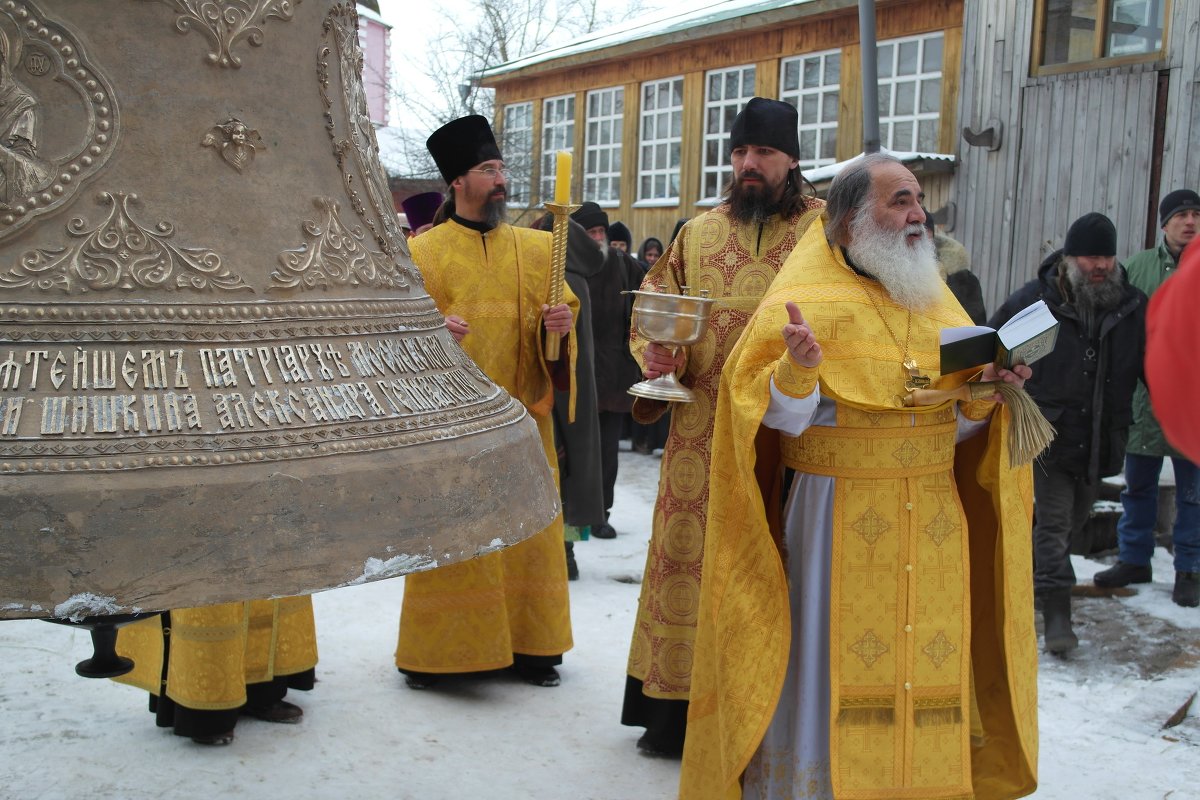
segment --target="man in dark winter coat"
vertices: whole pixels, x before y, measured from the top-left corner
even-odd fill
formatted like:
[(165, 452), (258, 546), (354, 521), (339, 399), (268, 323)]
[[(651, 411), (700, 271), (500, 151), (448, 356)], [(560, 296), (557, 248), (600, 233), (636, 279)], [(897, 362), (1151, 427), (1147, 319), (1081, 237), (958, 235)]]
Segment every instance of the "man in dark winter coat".
[[(599, 273), (604, 263), (604, 257), (584, 229), (572, 220), (568, 220), (568, 243), (564, 280), (580, 301), (577, 335), (579, 347), (575, 371), (576, 399), (574, 421), (569, 420), (570, 391), (555, 388), (555, 402), (552, 413), (559, 468), (559, 488), (563, 507), (565, 546), (569, 580), (578, 580), (579, 572), (573, 545), (575, 541), (587, 538), (587, 532), (605, 522), (604, 515), (599, 417), (596, 386), (590, 300), (587, 281)], [(537, 220), (532, 227), (552, 231), (553, 217), (547, 214)]]
[(1037, 278), (1015, 292), (988, 322), (995, 329), (1038, 299), (1043, 299), (1060, 324), (1055, 350), (1038, 362), (1038, 368), (1025, 387), (1057, 431), (1057, 437), (1034, 467), (1035, 520), (1033, 532), (1035, 564), (1034, 587), (1044, 614), (1046, 650), (1062, 655), (1079, 644), (1071, 626), (1070, 591), (1076, 581), (1068, 553), (1071, 539), (1087, 522), (1102, 477), (1117, 474), (1121, 469), (1132, 412), (1132, 394), (1142, 373), (1146, 296), (1128, 283), (1123, 267), (1116, 260), (1116, 229), (1106, 216), (1092, 212), (1071, 224), (1062, 249), (1050, 254), (1040, 265)]
[[(595, 349), (595, 372), (601, 436), (601, 451), (605, 520), (611, 511), (618, 468), (619, 443), (626, 415), (631, 411), (633, 398), (626, 390), (642, 378), (641, 371), (629, 350), (629, 335), (632, 311), (632, 296), (621, 292), (639, 289), (644, 273), (637, 261), (627, 253), (608, 244), (608, 216), (599, 205), (588, 201), (572, 214), (572, 218), (584, 228), (605, 254), (604, 264), (600, 271), (588, 279), (592, 316), (592, 330)], [(617, 532), (605, 521), (590, 532), (594, 538), (613, 539)]]

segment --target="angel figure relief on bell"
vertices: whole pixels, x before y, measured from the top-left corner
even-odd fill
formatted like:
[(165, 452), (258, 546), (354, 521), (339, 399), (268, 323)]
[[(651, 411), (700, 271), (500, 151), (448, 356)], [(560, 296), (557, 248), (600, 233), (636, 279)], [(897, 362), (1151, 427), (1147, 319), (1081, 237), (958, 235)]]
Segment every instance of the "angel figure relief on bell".
[(226, 121), (215, 126), (207, 132), (201, 142), (202, 146), (215, 148), (225, 162), (240, 172), (253, 161), (257, 149), (265, 146), (259, 133), (234, 116)]

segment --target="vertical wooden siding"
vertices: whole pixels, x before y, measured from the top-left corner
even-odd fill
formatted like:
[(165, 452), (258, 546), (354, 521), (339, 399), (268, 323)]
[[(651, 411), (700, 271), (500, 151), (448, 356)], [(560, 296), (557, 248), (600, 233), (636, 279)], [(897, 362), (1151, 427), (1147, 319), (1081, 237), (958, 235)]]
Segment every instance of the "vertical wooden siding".
[[(963, 62), (959, 115), (961, 125), (981, 129), (989, 119), (1000, 119), (1004, 126), (1003, 146), (994, 152), (959, 141), (960, 164), (952, 185), (958, 216), (953, 235), (966, 245), (990, 310), (1033, 275), (1044, 253), (1060, 246), (1070, 222), (1088, 211), (1100, 211), (1113, 219), (1118, 231), (1118, 256), (1123, 258), (1143, 248), (1153, 146), (1153, 119), (1159, 64), (1145, 64), (1032, 78), (1029, 74), (1034, 0), (979, 0), (964, 7)], [(1196, 43), (1200, 35), (1200, 3), (1178, 0), (1171, 4), (1166, 65), (1170, 72), (1170, 94), (1164, 146), (1161, 194), (1179, 186), (1200, 184), (1200, 96), (1195, 89), (1200, 78)]]

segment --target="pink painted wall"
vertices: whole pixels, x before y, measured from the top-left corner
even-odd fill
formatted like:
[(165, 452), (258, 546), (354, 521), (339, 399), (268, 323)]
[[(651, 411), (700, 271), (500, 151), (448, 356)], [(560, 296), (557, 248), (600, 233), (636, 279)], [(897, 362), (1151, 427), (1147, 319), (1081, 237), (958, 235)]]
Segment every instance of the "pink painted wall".
[(390, 69), (389, 56), (389, 39), (390, 29), (385, 25), (375, 20), (360, 16), (359, 38), (364, 57), (363, 78), (371, 120), (377, 125), (388, 125), (388, 110)]

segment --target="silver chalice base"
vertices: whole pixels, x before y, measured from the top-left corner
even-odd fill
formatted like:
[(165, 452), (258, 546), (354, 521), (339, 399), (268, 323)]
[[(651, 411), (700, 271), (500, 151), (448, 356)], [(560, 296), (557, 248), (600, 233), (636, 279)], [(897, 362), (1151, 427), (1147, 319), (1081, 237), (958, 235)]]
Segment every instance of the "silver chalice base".
[[(643, 338), (671, 349), (674, 354), (679, 347), (693, 345), (703, 337), (714, 301), (710, 298), (641, 291), (634, 291), (633, 326)], [(673, 372), (634, 385), (627, 391), (632, 395), (651, 399), (675, 402), (694, 402), (694, 393), (680, 383)]]

